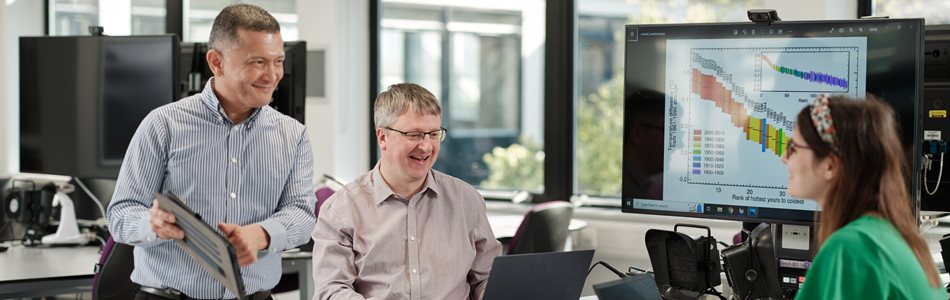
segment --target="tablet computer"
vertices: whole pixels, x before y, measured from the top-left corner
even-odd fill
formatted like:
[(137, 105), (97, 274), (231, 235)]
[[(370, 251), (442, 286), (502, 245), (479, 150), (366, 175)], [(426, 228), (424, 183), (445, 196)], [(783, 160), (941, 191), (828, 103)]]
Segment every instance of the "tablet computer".
[(178, 245), (182, 249), (201, 265), (208, 273), (236, 295), (238, 299), (245, 299), (246, 294), (234, 248), (229, 241), (201, 219), (199, 215), (190, 210), (181, 199), (171, 193), (164, 194), (156, 193), (155, 197), (162, 209), (174, 215), (176, 219), (176, 223), (184, 232), (184, 240), (175, 240)]

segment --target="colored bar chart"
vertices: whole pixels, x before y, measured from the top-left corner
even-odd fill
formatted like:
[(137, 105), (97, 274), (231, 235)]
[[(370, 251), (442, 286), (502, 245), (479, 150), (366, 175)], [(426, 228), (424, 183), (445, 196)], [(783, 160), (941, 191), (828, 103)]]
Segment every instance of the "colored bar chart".
[(692, 174), (698, 175), (701, 174), (702, 158), (702, 130), (694, 130), (693, 135), (693, 155), (692, 170)]
[(793, 51), (771, 52), (764, 51), (757, 56), (761, 61), (762, 79), (760, 88), (764, 91), (787, 92), (804, 92), (837, 93), (848, 92), (852, 87), (851, 71), (849, 67), (850, 51)]
[(745, 140), (750, 141), (758, 145), (763, 153), (767, 151), (781, 157), (790, 137), (782, 133), (784, 129), (776, 127), (768, 122), (766, 118), (757, 118), (748, 114), (745, 105), (733, 99), (732, 92), (719, 82), (715, 76), (703, 74), (695, 67), (692, 71), (692, 93), (699, 95), (701, 99), (713, 102), (719, 110), (729, 116), (733, 126), (742, 130)]

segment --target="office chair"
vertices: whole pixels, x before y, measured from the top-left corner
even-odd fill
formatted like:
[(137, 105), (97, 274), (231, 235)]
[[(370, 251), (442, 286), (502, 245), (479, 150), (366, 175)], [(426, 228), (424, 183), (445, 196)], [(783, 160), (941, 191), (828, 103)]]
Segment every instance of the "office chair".
[(118, 300), (133, 299), (139, 287), (131, 281), (130, 276), (134, 268), (133, 251), (134, 247), (129, 245), (115, 242), (110, 235), (106, 241), (102, 249), (99, 261), (96, 265), (92, 289), (92, 299), (97, 300), (109, 300), (114, 299)]
[[(130, 277), (134, 267), (133, 246), (115, 242), (110, 234), (106, 239), (101, 250), (99, 261), (95, 266), (95, 271), (92, 288), (92, 299), (96, 300), (125, 299), (133, 299), (139, 287), (131, 281)], [(86, 197), (90, 201), (97, 201), (107, 206), (114, 192), (116, 181), (112, 179), (83, 178), (81, 188), (77, 188), (76, 198)], [(99, 211), (82, 211), (86, 216), (100, 216)], [(92, 196), (79, 189), (88, 189)], [(73, 178), (78, 182), (80, 178)], [(85, 209), (92, 210), (91, 206)], [(91, 198), (93, 195), (96, 199)]]
[(573, 216), (573, 207), (568, 201), (550, 201), (540, 204), (534, 205), (525, 215), (518, 229), (508, 244), (506, 254), (515, 254), (563, 251), (568, 237), (570, 222)]
[(331, 196), (332, 196), (335, 191), (331, 187), (324, 185), (318, 187), (315, 193), (317, 200), (315, 206), (315, 216), (318, 216), (320, 208), (325, 201)]
[[(272, 293), (280, 293), (287, 292), (298, 289), (299, 275), (297, 274), (284, 274), (281, 278), (276, 286), (272, 289)], [(317, 199), (314, 212), (316, 218), (319, 214), (321, 205), (336, 191), (328, 185), (319, 185), (316, 190), (315, 194)], [(299, 247), (301, 251), (311, 252), (314, 244), (312, 239), (306, 244), (302, 245)]]

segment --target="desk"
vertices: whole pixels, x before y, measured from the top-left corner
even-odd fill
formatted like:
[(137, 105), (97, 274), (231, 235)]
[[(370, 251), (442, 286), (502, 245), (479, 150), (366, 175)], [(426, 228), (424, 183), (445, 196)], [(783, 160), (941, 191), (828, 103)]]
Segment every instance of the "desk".
[[(510, 238), (514, 236), (524, 217), (523, 215), (496, 215), (488, 214), (488, 220), (496, 238)], [(584, 228), (588, 225), (585, 221), (574, 219), (572, 219), (569, 226), (569, 231), (576, 231)]]
[(312, 274), (312, 252), (296, 251), (298, 252), (284, 252), (282, 255), (282, 269), (283, 274), (298, 274), (298, 287), (300, 298), (302, 300), (306, 300), (311, 299), (314, 292), (314, 286)]
[[(12, 246), (6, 252), (0, 253), (0, 299), (13, 298), (24, 298), (91, 291), (94, 268), (99, 259), (99, 247), (34, 247)], [(314, 290), (312, 278), (312, 252), (288, 252), (283, 254), (282, 265), (284, 274), (299, 273), (300, 300), (309, 299)], [(523, 219), (523, 215), (488, 215), (489, 222), (496, 236), (500, 238), (513, 237)], [(587, 226), (586, 222), (579, 220), (571, 220), (570, 231), (579, 230)]]
[[(98, 246), (86, 247), (54, 247), (56, 248), (12, 246), (6, 252), (0, 253), (0, 299), (17, 298), (25, 298), (84, 292), (91, 292), (95, 265), (99, 259), (100, 255)], [(312, 266), (311, 252), (288, 252), (282, 254), (282, 261), (283, 273), (299, 273), (300, 300), (310, 299), (309, 295), (313, 295)]]
[(99, 247), (57, 247), (53, 248), (12, 246), (6, 252), (0, 253), (0, 298), (18, 298), (34, 296), (44, 296), (91, 291), (94, 268), (99, 258)]

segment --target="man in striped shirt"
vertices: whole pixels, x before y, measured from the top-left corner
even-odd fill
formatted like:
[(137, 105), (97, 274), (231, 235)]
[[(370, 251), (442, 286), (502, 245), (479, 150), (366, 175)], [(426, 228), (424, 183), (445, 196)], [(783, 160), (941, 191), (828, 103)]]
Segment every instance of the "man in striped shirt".
[(214, 75), (201, 93), (161, 107), (153, 111), (143, 120), (130, 143), (117, 182), (117, 187), (107, 213), (111, 233), (116, 241), (136, 246), (134, 252), (135, 268), (130, 279), (143, 287), (135, 299), (157, 299), (171, 295), (184, 299), (209, 299), (236, 298), (235, 294), (219, 283), (172, 241), (184, 237), (173, 216), (159, 207), (152, 197), (155, 192), (170, 192), (177, 195), (208, 224), (215, 227), (234, 245), (246, 290), (251, 299), (268, 299), (270, 291), (281, 276), (281, 251), (306, 242), (314, 223), (311, 146), (304, 125), (268, 106), (274, 91), (283, 74), (284, 51), (279, 24), (269, 13), (257, 6), (239, 4), (226, 7), (214, 20), (206, 58)]

